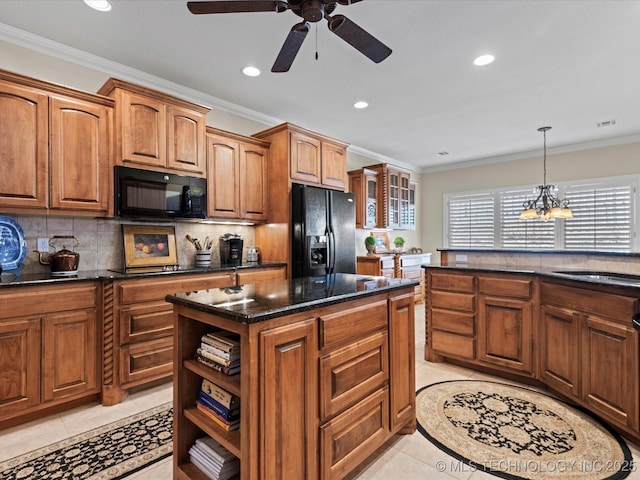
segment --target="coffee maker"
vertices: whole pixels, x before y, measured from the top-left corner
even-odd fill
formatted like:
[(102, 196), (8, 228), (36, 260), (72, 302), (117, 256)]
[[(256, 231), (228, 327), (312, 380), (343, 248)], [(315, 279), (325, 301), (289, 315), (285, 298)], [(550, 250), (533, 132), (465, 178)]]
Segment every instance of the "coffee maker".
[(238, 265), (242, 264), (243, 240), (241, 236), (237, 234), (227, 233), (219, 238), (220, 260), (220, 264), (231, 265)]

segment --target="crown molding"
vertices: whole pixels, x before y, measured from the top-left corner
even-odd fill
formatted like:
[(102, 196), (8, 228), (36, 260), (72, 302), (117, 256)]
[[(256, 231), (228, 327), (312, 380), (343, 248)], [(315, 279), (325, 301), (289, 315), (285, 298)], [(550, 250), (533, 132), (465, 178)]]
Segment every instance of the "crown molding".
[(110, 77), (114, 77), (156, 89), (197, 104), (203, 105), (259, 123), (267, 125), (275, 125), (283, 122), (283, 120), (255, 111), (167, 80), (87, 52), (31, 33), (0, 22), (0, 40), (64, 61), (103, 73)]
[[(523, 152), (500, 156), (474, 160), (431, 167), (424, 167), (419, 170), (419, 173), (435, 173), (439, 172), (480, 166), (498, 163), (521, 160), (538, 157), (541, 155), (541, 149)], [(624, 136), (607, 138), (603, 139), (586, 142), (553, 147), (547, 148), (547, 152), (553, 154), (559, 154), (599, 148), (615, 146), (632, 143), (640, 142), (640, 134), (635, 134)]]

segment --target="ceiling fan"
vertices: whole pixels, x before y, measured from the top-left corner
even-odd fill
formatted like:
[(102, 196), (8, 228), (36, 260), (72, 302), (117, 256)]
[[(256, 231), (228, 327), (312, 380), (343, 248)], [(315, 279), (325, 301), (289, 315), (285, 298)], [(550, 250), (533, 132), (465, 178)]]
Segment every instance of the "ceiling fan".
[(310, 23), (316, 23), (326, 17), (330, 30), (376, 63), (381, 62), (391, 54), (392, 50), (345, 16), (341, 15), (331, 16), (337, 5), (349, 5), (362, 0), (293, 0), (285, 1), (279, 0), (273, 1), (251, 0), (212, 0), (208, 1), (187, 1), (187, 7), (192, 14), (203, 14), (249, 12), (271, 12), (280, 13), (290, 9), (304, 20), (293, 26), (286, 39), (271, 70), (273, 72), (285, 72), (289, 70), (310, 28)]

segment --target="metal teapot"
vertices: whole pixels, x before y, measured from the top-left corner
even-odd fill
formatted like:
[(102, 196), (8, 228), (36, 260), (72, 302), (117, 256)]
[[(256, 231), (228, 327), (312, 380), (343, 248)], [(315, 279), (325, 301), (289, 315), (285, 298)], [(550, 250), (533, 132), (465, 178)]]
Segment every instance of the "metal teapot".
[[(63, 248), (55, 253), (48, 255), (48, 259), (44, 261), (42, 253), (37, 251), (39, 263), (43, 265), (50, 265), (52, 275), (57, 276), (72, 275), (76, 275), (78, 270), (79, 260), (80, 254), (67, 249), (63, 243)], [(73, 249), (79, 245), (79, 241), (73, 235), (68, 235), (66, 236), (53, 236), (49, 242), (50, 246), (55, 248), (54, 245), (56, 239), (74, 239)]]

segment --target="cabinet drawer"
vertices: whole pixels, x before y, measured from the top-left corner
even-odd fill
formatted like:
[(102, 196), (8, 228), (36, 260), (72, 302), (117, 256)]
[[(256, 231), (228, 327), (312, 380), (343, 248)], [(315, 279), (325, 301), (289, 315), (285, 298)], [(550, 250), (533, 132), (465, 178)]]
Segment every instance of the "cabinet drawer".
[(243, 271), (238, 271), (236, 274), (238, 285), (242, 285), (252, 283), (266, 282), (272, 280), (286, 279), (286, 267), (283, 266), (279, 268), (259, 269)]
[(382, 444), (389, 434), (389, 395), (388, 388), (384, 387), (369, 396), (351, 408), (347, 410), (321, 427), (320, 431), (321, 453), (320, 478), (327, 479), (339, 479), (344, 477), (346, 473), (352, 470), (371, 454)]
[(173, 310), (171, 305), (165, 302), (154, 302), (145, 304), (129, 306), (121, 308), (120, 327), (120, 343), (124, 344), (157, 338), (171, 336), (173, 325)]
[(0, 318), (22, 317), (30, 315), (75, 310), (96, 309), (96, 283), (80, 284), (74, 283), (72, 287), (67, 285), (40, 287), (26, 287), (4, 290), (0, 295)]
[(430, 289), (436, 289), (470, 293), (474, 292), (474, 279), (473, 275), (459, 275), (444, 273), (429, 273), (430, 277)]
[(475, 316), (463, 313), (449, 311), (447, 310), (431, 309), (431, 325), (433, 329), (464, 335), (473, 336), (475, 332), (474, 325)]
[(122, 384), (128, 384), (129, 387), (139, 383), (144, 383), (152, 380), (170, 376), (173, 368), (173, 354), (172, 337), (154, 340), (125, 346), (120, 349), (120, 379)]
[(224, 273), (212, 275), (203, 275), (184, 277), (177, 275), (170, 279), (140, 279), (124, 281), (119, 284), (119, 296), (121, 304), (127, 304), (158, 300), (163, 300), (165, 296), (170, 294), (202, 290), (235, 285), (235, 272), (230, 271)]
[(456, 293), (433, 290), (431, 292), (431, 308), (438, 308), (451, 309), (469, 312), (475, 312), (475, 296), (471, 294)]
[(475, 339), (468, 337), (445, 332), (436, 331), (432, 331), (431, 338), (431, 348), (438, 353), (445, 355), (449, 355), (461, 358), (470, 359), (475, 359)]
[(496, 295), (503, 297), (514, 297), (529, 298), (531, 297), (533, 281), (532, 279), (503, 278), (499, 277), (479, 277), (478, 290), (480, 294)]
[(580, 311), (601, 315), (612, 320), (616, 320), (626, 326), (630, 326), (632, 317), (638, 310), (638, 303), (640, 302), (637, 298), (591, 290), (566, 286), (562, 286), (551, 283), (541, 282), (541, 304), (551, 304)]
[(387, 327), (387, 300), (381, 300), (374, 303), (366, 304), (338, 313), (324, 316), (319, 318), (320, 340), (320, 348), (331, 347), (351, 338), (357, 338), (363, 336), (368, 333)]
[(388, 380), (388, 342), (386, 332), (379, 332), (363, 340), (320, 357), (320, 417), (324, 419), (337, 413), (361, 399), (368, 393), (383, 385)]
[(422, 280), (422, 277), (423, 271), (421, 267), (409, 267), (407, 268), (402, 268), (402, 276), (403, 278), (414, 279)]

